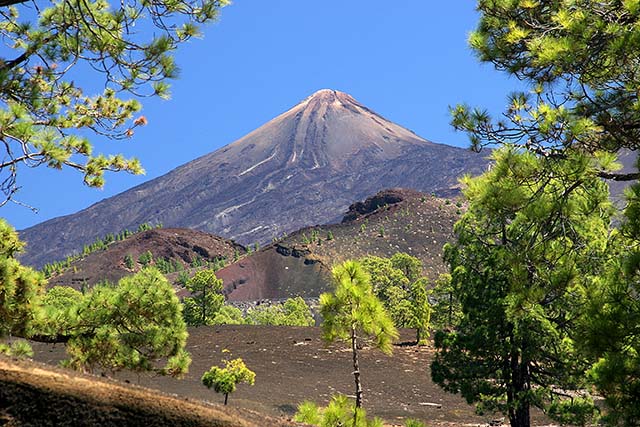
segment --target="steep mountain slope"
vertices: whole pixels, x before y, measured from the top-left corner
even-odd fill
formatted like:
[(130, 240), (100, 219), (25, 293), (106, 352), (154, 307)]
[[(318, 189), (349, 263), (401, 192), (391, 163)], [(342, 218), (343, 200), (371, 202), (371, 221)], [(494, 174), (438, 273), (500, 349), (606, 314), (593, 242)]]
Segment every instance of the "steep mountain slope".
[(465, 207), (458, 201), (439, 198), (410, 190), (394, 189), (381, 192), (363, 202), (353, 204), (342, 222), (337, 224), (307, 227), (228, 266), (216, 274), (224, 280), (227, 294), (230, 300), (254, 300), (266, 298), (278, 299), (293, 296), (316, 297), (328, 288), (331, 266), (338, 262), (370, 255), (389, 257), (398, 252), (405, 252), (423, 261), (424, 274), (433, 280), (446, 271), (442, 258), (442, 246), (453, 237), (453, 226)]
[(346, 94), (331, 90), (321, 90), (258, 129), (229, 145), (177, 168), (165, 175), (98, 203), (75, 214), (54, 219), (22, 231), (20, 236), (29, 243), (23, 262), (38, 266), (45, 262), (63, 257), (94, 238), (145, 222), (162, 223), (166, 226), (194, 228), (237, 240), (242, 243), (263, 242), (308, 225), (336, 221), (353, 200), (362, 199), (384, 188), (403, 187), (429, 192), (448, 192), (457, 185), (457, 178), (464, 173), (478, 174), (487, 166), (484, 156), (463, 149), (432, 143), (381, 117)]
[[(105, 250), (92, 253), (71, 263), (61, 274), (54, 274), (49, 280), (49, 286), (62, 285), (71, 286), (78, 289), (84, 285), (88, 286), (105, 281), (115, 283), (121, 278), (138, 270), (146, 263), (143, 261), (145, 252), (151, 253), (151, 258), (148, 262), (160, 267), (160, 262), (164, 262), (170, 267), (186, 269), (193, 265), (203, 265), (220, 260), (231, 262), (234, 258), (244, 254), (247, 250), (242, 246), (233, 242), (204, 232), (186, 229), (168, 229), (162, 228), (145, 231), (131, 236), (124, 240), (111, 243)], [(127, 266), (126, 257), (128, 256), (131, 264)]]

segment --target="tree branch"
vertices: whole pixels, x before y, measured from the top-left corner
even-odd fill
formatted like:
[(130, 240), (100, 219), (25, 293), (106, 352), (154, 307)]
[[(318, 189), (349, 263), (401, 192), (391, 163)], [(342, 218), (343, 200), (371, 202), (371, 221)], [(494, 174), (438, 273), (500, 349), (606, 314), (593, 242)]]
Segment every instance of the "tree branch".
[(629, 173), (623, 174), (625, 173), (614, 173), (601, 171), (597, 173), (599, 177), (602, 178), (615, 181), (631, 181), (640, 179), (640, 172)]
[(24, 3), (30, 0), (0, 0), (0, 7), (4, 7), (11, 6), (11, 5)]

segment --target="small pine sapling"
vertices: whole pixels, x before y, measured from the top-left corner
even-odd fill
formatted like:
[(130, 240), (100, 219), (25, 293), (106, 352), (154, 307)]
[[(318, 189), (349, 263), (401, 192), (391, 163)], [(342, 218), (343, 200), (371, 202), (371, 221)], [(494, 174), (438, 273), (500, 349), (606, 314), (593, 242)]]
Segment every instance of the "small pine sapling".
[[(371, 345), (386, 354), (392, 354), (392, 343), (399, 336), (391, 318), (373, 291), (370, 277), (360, 262), (354, 261), (346, 261), (332, 268), (333, 293), (325, 293), (320, 296), (320, 312), (323, 318), (323, 338), (328, 342), (343, 341), (351, 343), (353, 362), (353, 372), (355, 383), (356, 408), (361, 408), (363, 392), (360, 377), (358, 350), (359, 342), (369, 341)], [(357, 411), (354, 415), (354, 425), (357, 420)]]
[(130, 270), (132, 270), (133, 269), (135, 264), (133, 258), (130, 254), (127, 254), (124, 258), (124, 262), (126, 267)]
[(245, 362), (240, 358), (224, 361), (225, 367), (223, 368), (216, 366), (211, 367), (210, 370), (204, 373), (201, 379), (202, 383), (208, 388), (213, 388), (216, 393), (222, 393), (225, 395), (224, 406), (228, 404), (228, 395), (234, 392), (238, 383), (245, 383), (253, 385), (255, 381), (255, 373), (246, 367)]

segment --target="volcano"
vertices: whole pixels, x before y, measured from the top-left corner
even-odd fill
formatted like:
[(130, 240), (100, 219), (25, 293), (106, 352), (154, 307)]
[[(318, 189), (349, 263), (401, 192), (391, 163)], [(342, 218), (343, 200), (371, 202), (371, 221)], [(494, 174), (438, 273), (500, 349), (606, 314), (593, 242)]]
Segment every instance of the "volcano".
[(141, 222), (160, 223), (167, 227), (185, 227), (213, 233), (245, 244), (265, 242), (306, 226), (338, 221), (352, 203), (388, 187), (401, 187), (441, 195), (455, 193), (460, 175), (481, 173), (488, 163), (484, 156), (470, 151), (428, 141), (377, 114), (345, 93), (325, 88), (315, 93), (290, 109), (244, 137), (211, 153), (187, 163), (162, 176), (102, 201), (74, 214), (50, 220), (19, 232), (28, 245), (22, 261), (38, 267), (49, 261), (62, 258), (98, 237), (128, 228), (135, 229)]

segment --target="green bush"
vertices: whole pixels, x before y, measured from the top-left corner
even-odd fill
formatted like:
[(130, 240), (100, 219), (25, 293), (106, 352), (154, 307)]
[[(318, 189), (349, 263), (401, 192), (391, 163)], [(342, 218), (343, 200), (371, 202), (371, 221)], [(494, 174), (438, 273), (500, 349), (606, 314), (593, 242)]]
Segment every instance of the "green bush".
[(215, 314), (211, 322), (212, 325), (237, 325), (246, 323), (241, 310), (233, 306), (224, 304)]
[(227, 405), (229, 394), (235, 391), (238, 383), (246, 383), (253, 386), (255, 379), (255, 373), (246, 367), (245, 362), (240, 358), (229, 361), (224, 361), (225, 367), (221, 368), (216, 366), (211, 367), (210, 370), (204, 373), (201, 379), (202, 383), (208, 388), (213, 388), (216, 393), (223, 393), (225, 396), (224, 404)]
[(308, 424), (319, 427), (341, 427), (345, 426), (366, 427), (383, 427), (383, 421), (377, 417), (370, 420), (366, 419), (366, 411), (360, 408), (356, 408), (353, 402), (344, 395), (334, 395), (326, 408), (318, 407), (315, 403), (308, 401), (303, 402), (298, 406), (298, 410), (294, 417), (294, 421)]
[(145, 267), (149, 265), (153, 259), (153, 255), (152, 255), (151, 251), (147, 251), (145, 252), (139, 256), (138, 261), (143, 267)]
[(24, 340), (15, 341), (9, 345), (4, 343), (0, 343), (0, 354), (4, 354), (8, 356), (19, 358), (29, 358), (33, 357), (33, 352), (32, 348), (28, 342)]
[(129, 254), (127, 254), (124, 258), (124, 262), (126, 267), (129, 269), (133, 269), (135, 265), (135, 263), (132, 256)]
[(256, 325), (289, 326), (313, 326), (315, 322), (310, 308), (301, 297), (294, 297), (286, 300), (283, 304), (261, 305), (248, 310), (246, 317), (246, 323)]

